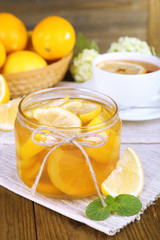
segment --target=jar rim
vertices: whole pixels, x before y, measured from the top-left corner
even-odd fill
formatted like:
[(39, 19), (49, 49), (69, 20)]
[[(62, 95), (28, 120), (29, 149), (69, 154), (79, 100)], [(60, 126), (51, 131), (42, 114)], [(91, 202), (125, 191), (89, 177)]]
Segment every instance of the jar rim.
[[(82, 130), (90, 130), (96, 127), (100, 128), (99, 129), (100, 131), (101, 126), (104, 127), (104, 124), (106, 124), (109, 128), (111, 124), (112, 126), (114, 121), (115, 123), (119, 117), (118, 108), (117, 103), (109, 96), (97, 91), (94, 91), (90, 89), (81, 88), (71, 87), (53, 87), (51, 88), (47, 88), (33, 92), (23, 97), (20, 102), (18, 108), (18, 114), (26, 121), (35, 126), (40, 127), (47, 127), (59, 130), (60, 131), (68, 131), (81, 129)], [(29, 98), (36, 95), (43, 93), (55, 91), (63, 91), (65, 90), (76, 91), (80, 91), (85, 93), (89, 93), (93, 94), (92, 98), (96, 98), (97, 97), (93, 95), (96, 94), (97, 94), (102, 97), (104, 101), (107, 101), (108, 98), (114, 106), (115, 110), (113, 114), (106, 120), (98, 124), (96, 124), (93, 126), (74, 127), (54, 127), (50, 125), (40, 123), (27, 117), (23, 112), (22, 107), (23, 102)]]

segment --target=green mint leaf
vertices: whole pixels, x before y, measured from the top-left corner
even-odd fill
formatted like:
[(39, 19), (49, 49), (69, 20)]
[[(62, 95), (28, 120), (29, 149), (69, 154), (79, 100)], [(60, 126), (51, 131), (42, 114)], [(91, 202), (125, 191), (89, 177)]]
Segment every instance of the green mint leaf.
[(77, 54), (80, 53), (85, 49), (93, 49), (97, 51), (98, 52), (99, 52), (99, 48), (95, 41), (93, 41), (90, 43), (88, 39), (81, 33), (78, 33), (76, 41), (76, 45), (74, 46), (76, 46)]
[(94, 49), (95, 51), (99, 52), (99, 48), (97, 44), (93, 39), (90, 46), (90, 49)]
[(114, 203), (114, 199), (111, 195), (107, 195), (104, 200), (104, 201), (107, 205), (111, 205), (110, 204)]
[(117, 208), (117, 204), (118, 203), (114, 202), (113, 203), (109, 205), (109, 210), (111, 211), (115, 211), (116, 213), (118, 206)]
[(85, 49), (90, 49), (90, 43), (88, 39), (81, 33), (79, 33), (77, 37), (76, 43), (76, 47), (79, 54), (80, 53)]
[(111, 195), (107, 195), (105, 199), (104, 198), (105, 203), (108, 205), (110, 211), (116, 211), (117, 209), (117, 204), (115, 202), (115, 197), (114, 199)]
[(89, 204), (86, 209), (86, 214), (91, 220), (100, 221), (104, 220), (110, 216), (110, 211), (107, 205), (106, 207), (103, 206), (100, 198), (98, 198), (96, 199)]
[[(116, 197), (115, 198), (114, 204), (118, 205), (117, 206), (117, 209), (115, 205), (113, 207), (117, 213), (118, 215), (123, 216), (131, 216), (136, 214), (141, 210), (142, 206), (142, 204), (140, 200), (136, 197), (132, 195), (128, 194), (121, 194)], [(112, 207), (111, 205), (110, 207)]]

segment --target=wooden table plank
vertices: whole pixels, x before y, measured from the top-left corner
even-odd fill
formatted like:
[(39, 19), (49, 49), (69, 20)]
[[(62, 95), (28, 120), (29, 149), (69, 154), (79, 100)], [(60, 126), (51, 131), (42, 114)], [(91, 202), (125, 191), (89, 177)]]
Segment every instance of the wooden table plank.
[[(33, 204), (35, 205), (36, 222), (34, 223), (33, 205), (31, 201), (25, 199), (13, 193), (2, 187), (0, 187), (0, 207), (1, 211), (0, 218), (0, 239), (3, 240), (70, 240), (123, 240), (127, 240), (132, 239), (137, 240), (141, 240), (145, 239), (150, 240), (159, 240), (160, 234), (160, 199), (157, 200), (154, 205), (150, 206), (141, 217), (140, 221), (136, 221), (130, 224), (125, 228), (115, 235), (111, 237), (104, 234), (82, 223), (77, 222), (62, 215), (37, 204)], [(35, 227), (37, 230), (37, 239), (36, 236)]]
[(36, 232), (34, 216), (34, 207), (32, 202), (0, 186), (0, 240), (36, 240)]
[(122, 240), (120, 239), (127, 240), (132, 239), (137, 240), (141, 240), (145, 239), (150, 240), (158, 240), (160, 236), (160, 229), (159, 225), (160, 219), (160, 199), (157, 200), (155, 205), (150, 206), (141, 217), (141, 220), (130, 224), (125, 228), (120, 231), (120, 232), (113, 236), (108, 236), (103, 233), (96, 230), (82, 223), (77, 222), (73, 220), (59, 214), (43, 207), (35, 203), (35, 212), (36, 218), (37, 234), (38, 240), (79, 240), (105, 240), (103, 239), (112, 240)]

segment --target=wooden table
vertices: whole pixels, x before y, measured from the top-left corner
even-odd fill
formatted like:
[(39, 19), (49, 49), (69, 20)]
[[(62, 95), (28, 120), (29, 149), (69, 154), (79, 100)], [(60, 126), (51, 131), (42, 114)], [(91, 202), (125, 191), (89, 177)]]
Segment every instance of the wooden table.
[(156, 201), (156, 204), (149, 207), (141, 217), (141, 220), (130, 224), (114, 236), (108, 236), (81, 223), (77, 222), (30, 201), (9, 191), (2, 187), (0, 187), (0, 239), (3, 240), (105, 240), (146, 240), (160, 240), (160, 199)]

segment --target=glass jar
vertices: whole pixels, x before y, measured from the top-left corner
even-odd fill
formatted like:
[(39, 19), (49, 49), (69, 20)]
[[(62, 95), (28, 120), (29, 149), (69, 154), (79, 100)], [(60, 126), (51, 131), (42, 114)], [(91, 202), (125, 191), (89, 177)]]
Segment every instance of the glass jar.
[[(95, 194), (96, 192), (95, 184), (93, 180), (93, 171), (95, 174), (97, 183), (100, 188), (102, 182), (108, 177), (115, 167), (119, 157), (121, 133), (121, 121), (118, 112), (118, 108), (115, 102), (109, 97), (100, 93), (86, 89), (72, 88), (50, 88), (35, 92), (23, 98), (20, 103), (15, 124), (16, 153), (17, 157), (17, 168), (19, 176), (24, 183), (30, 188), (34, 186), (36, 191), (46, 195), (52, 196), (56, 198), (70, 199), (83, 197)], [(92, 126), (89, 125), (81, 127), (55, 127), (39, 123), (33, 119), (31, 119), (24, 114), (25, 111), (33, 106), (41, 107), (43, 102), (63, 98), (67, 95), (69, 95), (69, 100), (76, 99), (95, 102), (104, 107), (108, 113), (107, 120)]]

